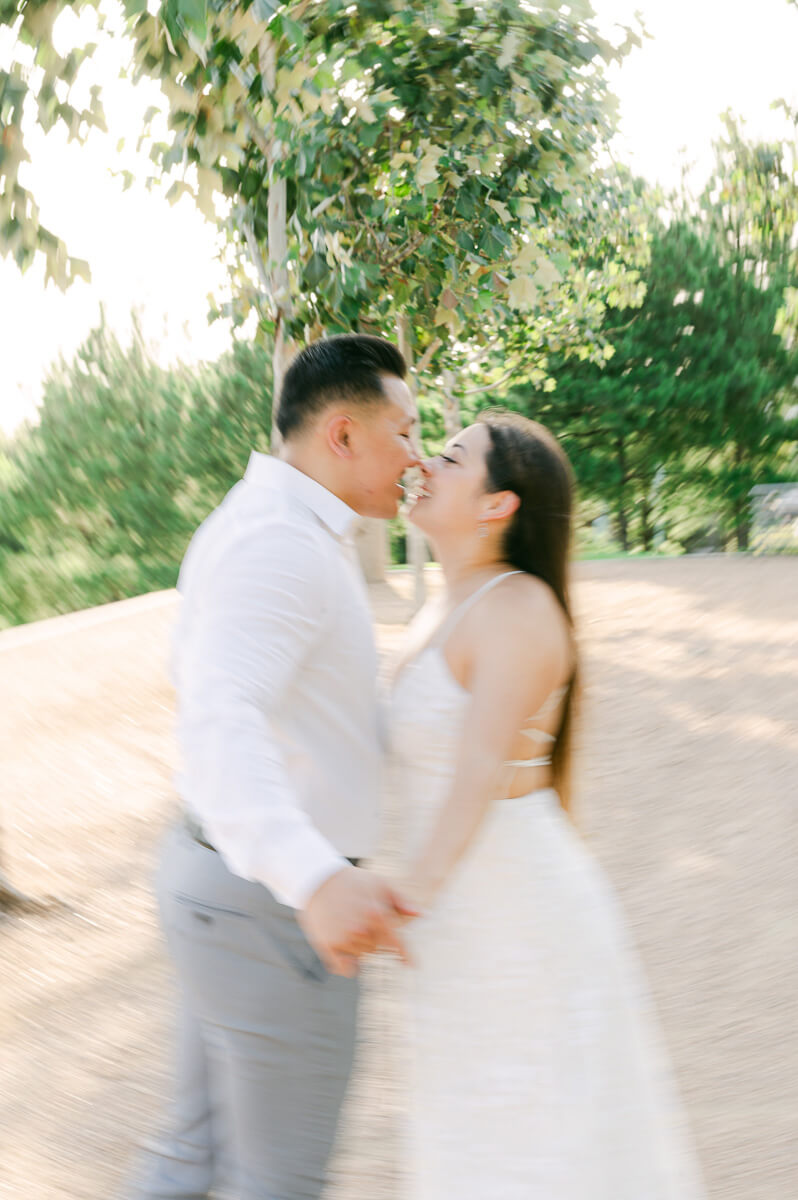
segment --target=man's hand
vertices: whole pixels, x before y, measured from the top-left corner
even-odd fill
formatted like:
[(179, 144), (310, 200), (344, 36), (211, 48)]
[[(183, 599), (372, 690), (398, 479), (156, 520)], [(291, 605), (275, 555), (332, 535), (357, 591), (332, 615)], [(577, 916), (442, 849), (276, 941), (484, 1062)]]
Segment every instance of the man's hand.
[(407, 950), (396, 930), (400, 919), (419, 915), (387, 881), (365, 870), (348, 866), (328, 878), (311, 897), (299, 921), (308, 939), (328, 969), (333, 973), (351, 977), (357, 972), (357, 960), (360, 955), (382, 949), (394, 950), (405, 963), (409, 962)]

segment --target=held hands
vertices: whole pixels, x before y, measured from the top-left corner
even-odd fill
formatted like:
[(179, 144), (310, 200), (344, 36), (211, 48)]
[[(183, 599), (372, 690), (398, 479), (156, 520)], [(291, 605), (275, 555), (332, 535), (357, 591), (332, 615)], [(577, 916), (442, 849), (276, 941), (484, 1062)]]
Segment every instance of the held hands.
[(327, 879), (312, 896), (299, 920), (308, 939), (330, 972), (350, 977), (357, 973), (359, 956), (379, 950), (395, 951), (406, 964), (410, 961), (406, 946), (397, 931), (400, 923), (418, 916), (419, 910), (407, 902), (402, 891), (368, 871), (348, 865)]
[[(427, 910), (434, 901), (438, 889), (426, 876), (418, 871), (400, 880), (397, 886), (400, 894), (409, 906), (414, 910), (413, 916), (420, 916)], [(405, 924), (408, 918), (403, 918), (400, 923)]]

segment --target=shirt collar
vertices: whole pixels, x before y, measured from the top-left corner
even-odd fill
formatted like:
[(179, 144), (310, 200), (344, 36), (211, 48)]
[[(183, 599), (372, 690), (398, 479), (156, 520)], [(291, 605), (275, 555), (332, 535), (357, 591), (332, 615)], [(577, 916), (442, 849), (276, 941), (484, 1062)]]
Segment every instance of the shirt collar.
[(269, 455), (252, 451), (244, 478), (249, 483), (272, 488), (295, 498), (306, 507), (310, 509), (337, 538), (349, 536), (359, 515), (349, 505), (314, 479), (282, 460)]

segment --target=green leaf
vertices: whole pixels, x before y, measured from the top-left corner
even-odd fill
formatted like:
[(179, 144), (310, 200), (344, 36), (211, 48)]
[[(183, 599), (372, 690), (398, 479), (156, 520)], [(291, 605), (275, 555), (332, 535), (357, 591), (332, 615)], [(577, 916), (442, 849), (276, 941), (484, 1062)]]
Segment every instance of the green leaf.
[(476, 210), (476, 203), (468, 188), (464, 186), (458, 192), (455, 204), (455, 212), (466, 220), (470, 220), (474, 217)]
[(262, 22), (268, 24), (280, 7), (281, 0), (254, 0), (252, 10), (257, 20)]
[(178, 10), (180, 17), (186, 26), (205, 32), (207, 12), (206, 7), (206, 0), (178, 0)]
[(281, 17), (282, 30), (285, 37), (295, 48), (299, 49), (303, 47), (307, 39), (304, 31), (301, 25), (284, 14)]
[(361, 124), (358, 130), (358, 140), (363, 147), (369, 149), (376, 145), (379, 140), (383, 130), (381, 122), (377, 121), (367, 124)]
[(304, 279), (311, 288), (317, 288), (322, 282), (326, 278), (330, 275), (330, 269), (327, 263), (326, 257), (318, 252), (314, 252), (305, 267), (303, 273)]
[(491, 260), (501, 257), (506, 246), (510, 244), (510, 240), (505, 233), (496, 226), (486, 228), (479, 242), (479, 251)]

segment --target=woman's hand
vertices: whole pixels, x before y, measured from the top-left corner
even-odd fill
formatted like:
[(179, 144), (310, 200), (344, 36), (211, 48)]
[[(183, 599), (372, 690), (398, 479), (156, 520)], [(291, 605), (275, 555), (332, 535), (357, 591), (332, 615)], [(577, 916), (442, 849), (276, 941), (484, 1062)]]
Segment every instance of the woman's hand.
[[(422, 874), (411, 870), (407, 875), (402, 877), (397, 881), (396, 890), (415, 911), (415, 916), (422, 916), (429, 908), (434, 901), (436, 890), (431, 881)], [(414, 917), (408, 917), (401, 923), (405, 923)]]

